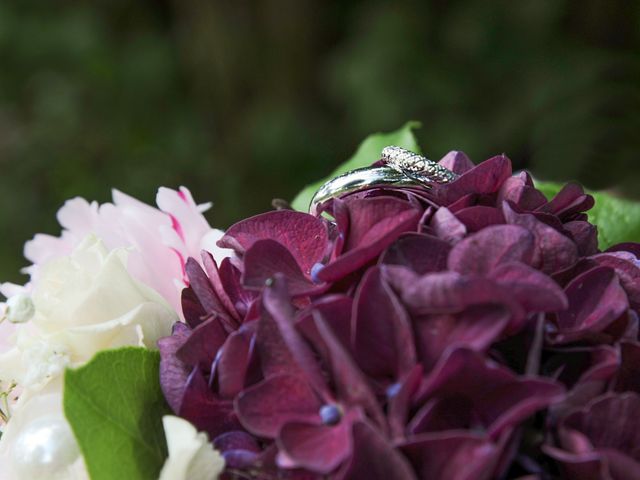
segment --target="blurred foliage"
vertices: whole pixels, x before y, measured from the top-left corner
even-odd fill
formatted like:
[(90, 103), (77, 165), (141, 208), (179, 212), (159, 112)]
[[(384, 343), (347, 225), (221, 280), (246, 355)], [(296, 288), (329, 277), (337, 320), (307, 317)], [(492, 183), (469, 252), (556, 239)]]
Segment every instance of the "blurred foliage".
[(69, 1), (6, 0), (0, 3), (0, 198), (0, 278), (16, 280), (23, 242), (38, 231), (58, 233), (54, 214), (65, 199), (77, 195), (106, 202), (112, 186), (152, 203), (157, 185), (188, 185), (198, 200), (215, 202), (210, 223), (223, 227), (244, 216), (269, 208), (271, 197), (291, 198), (302, 186), (325, 175), (352, 154), (360, 140), (373, 131), (394, 130), (411, 118), (424, 124), (417, 134), (426, 154), (437, 159), (451, 149), (464, 150), (477, 161), (504, 150), (519, 168), (531, 168), (537, 177), (556, 180), (579, 179), (594, 189), (614, 186), (625, 195), (638, 195), (640, 137), (640, 3), (623, 0), (470, 0), (444, 1), (282, 0), (239, 2), (216, 0)]

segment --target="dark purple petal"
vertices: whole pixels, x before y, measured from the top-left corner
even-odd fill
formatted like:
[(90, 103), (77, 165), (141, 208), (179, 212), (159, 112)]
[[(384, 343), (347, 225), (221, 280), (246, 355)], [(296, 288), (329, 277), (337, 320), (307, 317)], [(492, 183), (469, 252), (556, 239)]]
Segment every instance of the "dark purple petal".
[(326, 398), (328, 397), (326, 384), (321, 370), (311, 349), (294, 325), (294, 313), (288, 293), (286, 281), (282, 275), (276, 275), (272, 286), (263, 293), (263, 300), (265, 309), (276, 324), (283, 343), (296, 364), (304, 374), (307, 380), (317, 393)]
[(160, 381), (162, 390), (166, 400), (174, 412), (178, 412), (183, 396), (187, 380), (192, 369), (190, 365), (185, 365), (182, 361), (177, 358), (176, 353), (189, 337), (190, 329), (187, 325), (177, 322), (173, 327), (172, 335), (167, 337), (161, 338), (158, 342), (158, 346), (160, 353)]
[(619, 392), (628, 391), (632, 391), (640, 394), (640, 344), (636, 341), (624, 341), (620, 343), (621, 358), (619, 371), (615, 385), (615, 390)]
[(595, 202), (593, 197), (589, 194), (585, 194), (583, 189), (580, 185), (573, 183), (569, 183), (564, 186), (548, 204), (542, 208), (560, 217), (568, 218), (578, 213), (585, 212), (592, 208)]
[(402, 439), (405, 435), (405, 429), (412, 403), (413, 396), (417, 391), (421, 382), (423, 373), (423, 366), (417, 363), (410, 372), (401, 380), (387, 389), (388, 405), (388, 410), (387, 415), (391, 434), (394, 439)]
[(213, 442), (216, 449), (222, 452), (229, 450), (244, 450), (257, 453), (261, 451), (259, 444), (253, 436), (243, 431), (231, 431), (216, 437)]
[(306, 381), (302, 378), (289, 375), (276, 375), (243, 391), (235, 400), (235, 409), (241, 423), (249, 432), (262, 437), (275, 438), (286, 423), (299, 421), (320, 424), (319, 410), (322, 404), (317, 396)]
[(254, 467), (259, 458), (262, 451), (256, 439), (251, 435), (243, 431), (231, 431), (218, 436), (214, 439), (213, 444), (216, 449), (221, 452), (225, 460), (225, 467), (228, 469), (246, 469)]
[(380, 264), (397, 265), (402, 265), (408, 267), (418, 274), (422, 274), (444, 270), (446, 268), (447, 260), (451, 247), (449, 243), (436, 237), (429, 235), (414, 233), (409, 233), (401, 236), (381, 255)]
[(242, 282), (246, 288), (260, 290), (264, 289), (273, 279), (276, 274), (282, 274), (286, 279), (291, 295), (306, 295), (320, 292), (323, 288), (315, 284), (305, 276), (290, 251), (277, 241), (273, 240), (258, 240), (246, 252), (244, 256), (244, 271), (242, 277)]
[(579, 258), (577, 246), (571, 239), (564, 235), (554, 228), (544, 223), (531, 214), (521, 214), (516, 212), (505, 202), (503, 209), (507, 223), (520, 226), (525, 228), (532, 233), (535, 239), (535, 249), (533, 257), (530, 264), (548, 274), (561, 270), (570, 266), (577, 262)]
[[(258, 296), (258, 292), (250, 290), (244, 289), (241, 283), (241, 273), (239, 269), (232, 264), (231, 258), (227, 257), (221, 263), (219, 269), (219, 275), (226, 294), (233, 305), (239, 317), (245, 317), (251, 305)], [(215, 282), (212, 282), (215, 289)]]
[[(482, 196), (475, 193), (471, 193), (466, 195), (465, 195), (460, 198), (447, 206), (448, 210), (454, 214), (457, 214), (458, 211), (480, 204)], [(445, 208), (444, 206), (440, 208)]]
[(372, 426), (364, 422), (358, 422), (353, 427), (353, 438), (354, 444), (353, 455), (349, 463), (337, 478), (343, 480), (413, 480), (417, 478), (406, 458), (397, 450)]
[(509, 306), (515, 317), (520, 312), (520, 308), (508, 291), (489, 279), (477, 276), (468, 276), (449, 271), (418, 276), (407, 268), (395, 266), (382, 266), (383, 271), (386, 278), (403, 303), (413, 315), (421, 315), (439, 313), (454, 313), (459, 312), (472, 305), (494, 304)]
[(456, 244), (449, 255), (448, 264), (450, 269), (460, 273), (468, 274), (473, 273), (483, 275), (487, 275), (496, 267), (502, 263), (517, 261), (524, 263), (530, 263), (533, 254), (534, 242), (534, 236), (524, 228), (513, 225), (500, 225), (488, 227), (468, 237)]
[(474, 164), (464, 152), (458, 151), (451, 151), (445, 155), (438, 163), (448, 169), (460, 175), (474, 168), (475, 166)]
[(612, 246), (606, 250), (607, 253), (612, 252), (628, 252), (633, 254), (636, 258), (640, 259), (640, 243), (632, 242), (625, 242), (627, 243), (622, 243)]
[(358, 368), (349, 354), (335, 336), (319, 314), (314, 311), (314, 318), (317, 329), (324, 346), (317, 349), (321, 351), (323, 347), (328, 353), (327, 361), (332, 372), (339, 398), (348, 404), (359, 405), (363, 407), (367, 413), (380, 428), (385, 424), (384, 416), (364, 375)]
[(445, 207), (442, 207), (437, 210), (432, 219), (430, 225), (431, 228), (437, 237), (451, 244), (455, 244), (467, 235), (467, 228), (450, 210)]
[(440, 433), (419, 435), (402, 444), (402, 449), (407, 455), (413, 464), (420, 479), (491, 480), (498, 463), (500, 452), (499, 448), (485, 436), (468, 432), (453, 431)]
[(450, 396), (448, 397), (431, 399), (422, 405), (412, 418), (407, 427), (408, 433), (412, 435), (420, 434), (426, 432), (433, 432), (457, 430), (484, 430), (485, 426), (481, 424), (481, 420), (477, 416), (474, 410), (473, 400), (464, 396)]
[(551, 352), (543, 366), (543, 370), (546, 374), (555, 378), (562, 383), (569, 389), (565, 398), (560, 402), (552, 406), (550, 410), (553, 417), (562, 418), (570, 411), (580, 408), (596, 397), (604, 392), (616, 374), (620, 366), (620, 356), (616, 348), (605, 345), (593, 347), (583, 347), (563, 348)]
[(640, 263), (636, 257), (632, 253), (621, 251), (617, 252), (612, 252), (595, 255), (590, 258), (598, 265), (606, 266), (614, 269), (620, 281), (621, 285), (627, 294), (631, 306), (635, 309), (640, 309)]
[(228, 431), (236, 430), (240, 427), (231, 401), (221, 400), (215, 398), (202, 374), (196, 368), (191, 373), (187, 381), (187, 385), (177, 414), (191, 422), (198, 430), (208, 433), (209, 437), (213, 438)]
[(613, 269), (606, 267), (597, 267), (582, 274), (571, 281), (565, 291), (570, 304), (568, 310), (559, 312), (557, 316), (557, 330), (550, 333), (551, 340), (557, 344), (573, 342), (580, 339), (599, 338), (598, 334), (606, 329), (624, 313), (629, 307), (626, 295)]
[(417, 230), (417, 223), (421, 215), (420, 211), (408, 202), (390, 197), (373, 197), (375, 198), (358, 199), (346, 202), (348, 213), (348, 231), (342, 230), (345, 235), (346, 241), (343, 254), (328, 264), (319, 272), (318, 277), (324, 281), (334, 281), (339, 279), (363, 266), (377, 256), (385, 249), (403, 232)]
[(547, 203), (546, 197), (538, 190), (533, 187), (530, 176), (524, 171), (505, 180), (499, 192), (496, 204), (501, 205), (505, 200), (515, 205), (521, 210), (528, 211), (532, 211), (541, 207)]
[[(457, 349), (442, 358), (420, 388), (419, 399), (459, 397), (467, 400), (460, 403), (460, 414), (465, 415), (472, 413), (485, 427), (492, 438), (498, 438), (504, 431), (517, 425), (536, 411), (562, 399), (564, 395), (564, 389), (558, 383), (535, 377), (518, 377), (508, 369), (488, 360), (478, 353), (467, 349)], [(469, 401), (473, 407), (469, 411)]]
[(458, 179), (451, 183), (438, 186), (435, 190), (436, 195), (439, 201), (445, 206), (449, 205), (460, 198), (471, 193), (478, 194), (490, 194), (498, 191), (506, 179), (510, 177), (512, 173), (510, 160), (504, 155), (499, 155), (483, 162), (461, 175)]
[(233, 331), (238, 327), (238, 318), (229, 313), (224, 304), (218, 296), (210, 280), (207, 276), (198, 262), (194, 258), (189, 258), (185, 266), (186, 273), (189, 278), (191, 288), (194, 292), (206, 313), (210, 317), (215, 316), (228, 334)]
[[(203, 249), (202, 254), (202, 262), (206, 273), (209, 278), (210, 283), (220, 301), (229, 315), (239, 321), (240, 317), (233, 302), (225, 289), (225, 282), (223, 280), (221, 271), (212, 255)], [(231, 260), (227, 260), (228, 263)]]
[(345, 295), (326, 295), (298, 314), (297, 326), (307, 339), (314, 338), (313, 344), (317, 346), (323, 344), (321, 340), (315, 324), (313, 313), (314, 311), (320, 315), (343, 346), (347, 349), (351, 349), (351, 321), (353, 306), (353, 299)]
[(455, 215), (465, 226), (468, 232), (475, 232), (492, 225), (497, 225), (505, 223), (504, 215), (500, 209), (494, 207), (479, 205), (475, 205), (456, 211)]
[(576, 454), (572, 454), (556, 448), (545, 445), (543, 451), (562, 465), (561, 466), (563, 477), (569, 480), (612, 480), (607, 469), (606, 464), (599, 453), (595, 452)]
[(218, 243), (219, 247), (232, 248), (239, 254), (244, 254), (256, 241), (268, 239), (277, 241), (289, 250), (305, 275), (309, 275), (313, 265), (321, 260), (326, 251), (328, 239), (326, 228), (322, 220), (311, 215), (291, 210), (279, 210), (258, 215), (234, 224), (227, 230), (225, 235)]
[(364, 276), (354, 298), (355, 304), (352, 331), (354, 335), (353, 341), (354, 357), (364, 372), (371, 376), (394, 379), (403, 376), (412, 368), (416, 362), (415, 346), (409, 317), (391, 289), (383, 280), (379, 268), (370, 269)]
[(431, 369), (446, 350), (456, 347), (465, 347), (479, 351), (485, 351), (503, 332), (509, 323), (512, 317), (510, 310), (500, 305), (478, 305), (469, 307), (461, 312), (453, 314), (435, 314), (416, 317), (414, 324), (416, 341), (421, 361), (427, 369)]
[[(559, 439), (561, 448), (573, 456), (574, 464), (581, 460), (593, 463), (595, 454), (607, 460), (603, 462), (604, 471), (616, 479), (640, 479), (640, 396), (634, 392), (625, 394), (607, 394), (593, 401), (583, 409), (577, 411), (565, 418), (560, 427)], [(559, 461), (565, 460), (560, 456)]]
[(182, 290), (181, 295), (181, 304), (183, 315), (187, 324), (192, 328), (197, 327), (207, 317), (207, 313), (204, 309), (198, 298), (192, 288), (188, 287)]
[(337, 425), (331, 426), (319, 424), (296, 422), (287, 423), (281, 430), (278, 439), (278, 444), (281, 450), (288, 458), (288, 466), (304, 468), (317, 473), (327, 474), (334, 470), (352, 455), (353, 443), (351, 431), (352, 424), (350, 419), (344, 418)]
[(596, 254), (598, 251), (598, 231), (596, 226), (584, 221), (571, 221), (573, 222), (568, 222), (563, 225), (564, 230), (568, 233), (571, 238), (577, 245), (579, 254), (582, 256), (588, 256)]
[(539, 271), (518, 262), (500, 264), (492, 273), (492, 278), (507, 289), (527, 312), (552, 312), (568, 309), (568, 300), (562, 288), (548, 276)]
[(228, 325), (237, 323), (229, 318), (230, 317), (224, 305), (218, 297), (209, 279), (198, 262), (194, 258), (189, 258), (185, 266), (186, 272), (190, 282), (190, 286), (194, 292), (207, 314), (213, 314), (219, 316)]
[[(299, 375), (305, 376), (304, 370), (298, 362), (295, 355), (291, 350), (284, 337), (279, 323), (272, 314), (273, 308), (262, 308), (261, 316), (257, 323), (256, 342), (257, 349), (260, 357), (260, 362), (263, 374), (267, 378), (274, 375), (284, 374)], [(286, 311), (275, 313), (290, 320), (293, 315), (291, 305), (288, 305)]]
[(198, 365), (201, 370), (208, 372), (219, 349), (227, 338), (227, 334), (217, 318), (211, 318), (199, 325), (191, 331), (188, 337), (175, 353), (179, 360), (190, 367)]
[(231, 334), (221, 348), (216, 366), (215, 377), (217, 380), (219, 397), (228, 399), (232, 399), (241, 391), (245, 384), (248, 370), (252, 359), (253, 351), (253, 335), (244, 328)]

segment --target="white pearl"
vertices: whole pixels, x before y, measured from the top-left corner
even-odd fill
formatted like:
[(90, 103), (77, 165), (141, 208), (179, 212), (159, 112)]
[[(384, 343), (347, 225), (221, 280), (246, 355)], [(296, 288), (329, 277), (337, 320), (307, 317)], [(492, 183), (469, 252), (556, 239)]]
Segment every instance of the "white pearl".
[(79, 458), (79, 449), (70, 427), (64, 418), (56, 416), (44, 416), (32, 421), (22, 429), (12, 449), (12, 456), (14, 468), (19, 478), (30, 479), (51, 479), (64, 478), (73, 464)]
[(9, 298), (6, 303), (6, 313), (8, 320), (12, 323), (24, 323), (30, 320), (35, 313), (35, 308), (32, 300), (30, 296), (26, 294), (20, 293)]

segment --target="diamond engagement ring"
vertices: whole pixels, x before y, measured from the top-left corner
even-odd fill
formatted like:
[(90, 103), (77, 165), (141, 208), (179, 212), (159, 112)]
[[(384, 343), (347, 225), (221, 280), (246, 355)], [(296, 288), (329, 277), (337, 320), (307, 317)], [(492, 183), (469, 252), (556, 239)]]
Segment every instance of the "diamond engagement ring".
[(350, 171), (328, 181), (316, 192), (310, 203), (309, 210), (311, 214), (317, 215), (321, 205), (331, 199), (348, 194), (383, 186), (410, 187), (420, 187), (429, 189), (435, 184), (442, 184), (454, 181), (458, 175), (444, 167), (418, 154), (397, 146), (387, 146), (382, 150), (381, 161), (384, 165), (360, 168)]

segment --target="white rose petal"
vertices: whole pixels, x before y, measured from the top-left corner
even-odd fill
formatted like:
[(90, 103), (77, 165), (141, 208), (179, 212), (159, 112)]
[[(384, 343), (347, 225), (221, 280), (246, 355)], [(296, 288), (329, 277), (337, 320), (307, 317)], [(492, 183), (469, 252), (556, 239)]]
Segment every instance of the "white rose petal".
[(224, 469), (225, 464), (224, 459), (218, 451), (214, 449), (205, 433), (198, 432), (192, 424), (181, 418), (173, 416), (163, 416), (163, 424), (167, 441), (169, 455), (160, 474), (159, 480), (216, 480)]
[[(126, 269), (126, 253), (124, 249), (107, 250), (102, 241), (91, 234), (69, 255), (51, 260), (40, 268), (38, 281), (31, 294), (35, 314), (30, 322), (15, 325), (15, 344), (0, 355), (0, 383), (15, 381), (23, 388), (20, 403), (42, 389), (51, 381), (61, 376), (65, 367), (81, 365), (92, 358), (98, 351), (125, 346), (143, 346), (154, 349), (158, 339), (170, 334), (172, 325), (179, 317), (158, 293), (134, 279)], [(28, 296), (14, 301), (28, 315)], [(13, 309), (9, 304), (9, 315)]]

